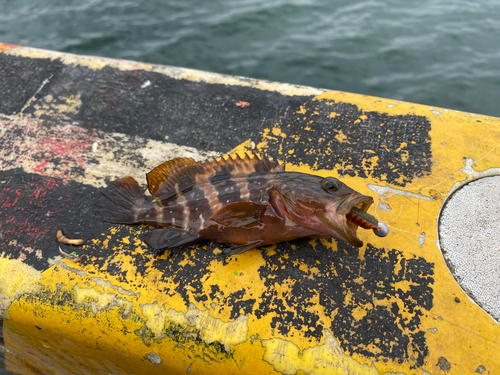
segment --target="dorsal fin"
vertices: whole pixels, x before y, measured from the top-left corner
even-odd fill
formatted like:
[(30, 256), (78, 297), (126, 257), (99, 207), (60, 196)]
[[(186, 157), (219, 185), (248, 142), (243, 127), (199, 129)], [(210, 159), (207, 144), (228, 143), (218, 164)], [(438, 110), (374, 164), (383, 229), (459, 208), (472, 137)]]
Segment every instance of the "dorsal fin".
[(178, 158), (166, 162), (158, 166), (148, 173), (146, 175), (148, 185), (148, 189), (153, 196), (154, 196), (161, 184), (174, 175), (178, 174), (179, 171), (197, 163), (194, 159), (190, 158)]
[(238, 155), (234, 156), (222, 157), (217, 160), (208, 160), (204, 162), (197, 162), (193, 159), (189, 158), (182, 158), (169, 161), (157, 167), (147, 174), (148, 187), (151, 194), (164, 203), (173, 199), (189, 190), (197, 183), (201, 183), (214, 176), (237, 176), (246, 175), (254, 173), (269, 173), (284, 172), (285, 168), (284, 164), (280, 164), (277, 160), (254, 154), (246, 155), (242, 158)]

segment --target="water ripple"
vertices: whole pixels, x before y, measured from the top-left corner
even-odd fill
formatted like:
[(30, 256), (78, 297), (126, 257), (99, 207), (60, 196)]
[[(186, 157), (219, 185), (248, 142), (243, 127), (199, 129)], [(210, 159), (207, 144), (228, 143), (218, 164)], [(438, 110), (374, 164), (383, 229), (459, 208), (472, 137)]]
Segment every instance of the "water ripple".
[(499, 116), (500, 78), (500, 3), (495, 0), (422, 0), (418, 2), (403, 2), (395, 0), (241, 0), (237, 2), (228, 0), (201, 1), (158, 0), (0, 0), (0, 41), (83, 54), (98, 55), (178, 66), (393, 98)]

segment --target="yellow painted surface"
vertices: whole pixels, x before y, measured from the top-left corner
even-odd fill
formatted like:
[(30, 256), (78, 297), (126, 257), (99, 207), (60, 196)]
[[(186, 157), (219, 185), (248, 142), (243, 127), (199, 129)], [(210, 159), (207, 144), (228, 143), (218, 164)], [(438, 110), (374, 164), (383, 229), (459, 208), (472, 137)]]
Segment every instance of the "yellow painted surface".
[[(433, 305), (429, 313), (421, 318), (429, 353), (423, 366), (415, 368), (411, 355), (402, 362), (395, 360), (377, 361), (359, 354), (344, 352), (337, 338), (326, 328), (320, 340), (311, 340), (304, 331), (292, 327), (287, 336), (272, 328), (271, 314), (260, 317), (242, 312), (231, 318), (232, 306), (216, 302), (245, 288), (247, 296), (260, 297), (268, 288), (258, 272), (260, 267), (266, 266), (263, 255), (275, 255), (287, 259), (288, 254), (276, 252), (276, 245), (230, 257), (225, 265), (222, 259), (212, 259), (201, 279), (202, 289), (196, 295), (213, 293), (209, 285), (219, 286), (213, 301), (197, 300), (189, 279), (181, 286), (177, 272), (168, 273), (153, 266), (158, 263), (138, 238), (139, 229), (131, 226), (115, 226), (78, 250), (83, 254), (91, 248), (102, 251), (104, 260), (94, 257), (84, 266), (68, 261), (55, 264), (24, 286), (9, 288), (5, 294), (15, 299), (8, 311), (11, 319), (4, 322), (7, 369), (23, 369), (23, 374), (36, 373), (35, 368), (47, 373), (68, 373), (75, 369), (83, 373), (107, 372), (117, 374), (125, 373), (270, 374), (438, 374), (442, 372), (437, 363), (444, 357), (452, 366), (452, 373), (474, 373), (480, 364), (490, 371), (500, 368), (500, 326), (465, 296), (447, 269), (437, 243), (437, 220), (441, 206), (455, 184), (500, 166), (500, 120), (411, 104), (338, 92), (327, 92), (306, 104), (310, 108), (321, 101), (338, 100), (357, 105), (360, 109), (394, 115), (411, 113), (428, 117), (431, 123), (432, 173), (412, 180), (405, 188), (389, 186), (381, 179), (344, 176), (342, 181), (357, 191), (375, 198), (371, 213), (390, 226), (390, 235), (382, 239), (367, 231), (361, 231), (360, 238), (376, 247), (398, 249), (408, 258), (419, 256), (434, 264)], [(351, 314), (361, 320), (373, 306), (398, 306), (404, 319), (410, 315), (398, 298), (374, 299), (356, 307)], [(337, 318), (336, 314), (325, 314), (315, 290), (310, 290), (308, 310), (315, 312), (327, 328)], [(302, 163), (286, 165), (289, 170), (335, 177), (338, 164), (322, 170)], [(264, 131), (263, 141), (257, 145), (257, 150), (263, 149), (271, 137), (286, 137), (285, 124), (280, 123)], [(193, 265), (198, 253), (205, 249), (190, 247), (174, 259), (182, 266)], [(291, 294), (292, 279), (275, 287), (274, 293), (285, 298)], [(313, 280), (321, 270), (314, 265), (294, 264)], [(401, 281), (392, 286), (406, 292), (413, 287), (412, 281)], [(313, 246), (320, 243), (337, 252), (336, 242), (329, 240), (315, 240)], [(465, 167), (464, 157), (474, 160), (475, 174)], [(359, 165), (368, 175), (377, 158), (372, 157), (372, 164)], [(13, 263), (0, 263), (0, 270), (15, 269)], [(236, 149), (241, 153), (252, 146), (250, 140)], [(179, 287), (184, 288), (189, 302), (174, 290)], [(139, 257), (145, 259), (141, 269), (134, 262)], [(391, 212), (380, 209), (380, 202), (390, 206)], [(31, 49), (17, 52), (34, 57)], [(374, 343), (365, 342), (370, 351), (376, 350)], [(367, 281), (361, 277), (356, 282), (362, 286)], [(408, 145), (403, 142), (397, 148), (403, 150)], [(296, 116), (303, 116), (306, 111), (301, 109)], [(365, 245), (358, 256), (364, 258)], [(339, 142), (345, 141), (345, 135), (339, 135)], [(425, 241), (418, 242), (425, 231)], [(286, 160), (284, 150), (278, 152)]]
[(39, 291), (41, 288), (42, 273), (30, 266), (24, 263), (19, 259), (11, 259), (4, 257), (4, 254), (0, 254), (0, 271), (2, 278), (0, 285), (0, 319), (4, 318), (8, 318), (7, 310), (13, 301), (24, 294), (33, 294)]
[[(490, 370), (500, 369), (500, 358), (497, 354), (500, 350), (500, 326), (465, 295), (451, 275), (442, 257), (437, 241), (437, 222), (441, 205), (456, 185), (487, 174), (489, 170), (495, 173), (500, 165), (500, 120), (485, 116), (427, 107), (414, 104), (339, 92), (330, 92), (316, 97), (317, 101), (341, 101), (354, 104), (363, 110), (399, 115), (413, 114), (427, 116), (431, 122), (432, 174), (414, 179), (411, 185), (405, 188), (395, 187), (388, 193), (375, 196), (376, 202), (369, 211), (390, 227), (389, 237), (379, 238), (368, 232), (363, 232), (361, 239), (380, 247), (389, 247), (401, 250), (408, 256), (418, 255), (435, 264), (434, 305), (429, 316), (422, 318), (422, 325), (430, 331), (426, 336), (430, 354), (425, 369), (435, 374), (442, 371), (437, 365), (439, 358), (444, 357), (452, 364), (461, 369), (456, 373), (472, 373), (481, 365)], [(374, 195), (369, 185), (386, 187), (386, 182), (372, 178), (367, 180), (345, 176), (342, 181), (354, 189), (366, 195)], [(332, 165), (332, 170), (316, 170), (309, 165), (287, 165), (287, 169), (308, 173), (337, 176), (334, 169), (339, 166)], [(410, 374), (414, 371), (404, 365), (376, 363), (380, 372), (395, 370)], [(277, 124), (274, 128), (263, 131), (270, 136), (282, 135), (281, 129), (284, 124)], [(474, 163), (473, 171), (466, 169), (465, 158), (473, 159)], [(386, 203), (392, 208), (391, 212), (379, 209), (378, 202)], [(353, 314), (362, 316), (364, 308), (360, 305)], [(425, 231), (425, 240), (421, 248), (419, 244), (419, 238)], [(386, 304), (400, 303), (397, 299), (391, 301), (379, 301)], [(457, 303), (453, 300), (456, 296), (467, 303)], [(398, 286), (403, 290), (412, 286), (403, 284)], [(354, 355), (361, 362), (370, 360)], [(257, 146), (262, 149), (266, 145), (265, 141)]]

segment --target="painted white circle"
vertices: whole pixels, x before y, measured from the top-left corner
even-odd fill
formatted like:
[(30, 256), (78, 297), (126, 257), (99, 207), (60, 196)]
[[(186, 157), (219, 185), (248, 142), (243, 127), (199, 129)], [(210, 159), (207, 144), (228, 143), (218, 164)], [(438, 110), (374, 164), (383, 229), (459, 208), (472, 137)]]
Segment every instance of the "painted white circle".
[(500, 176), (492, 176), (478, 179), (463, 186), (453, 193), (446, 202), (440, 216), (438, 231), (441, 250), (451, 272), (459, 284), (470, 297), (496, 320), (500, 322)]

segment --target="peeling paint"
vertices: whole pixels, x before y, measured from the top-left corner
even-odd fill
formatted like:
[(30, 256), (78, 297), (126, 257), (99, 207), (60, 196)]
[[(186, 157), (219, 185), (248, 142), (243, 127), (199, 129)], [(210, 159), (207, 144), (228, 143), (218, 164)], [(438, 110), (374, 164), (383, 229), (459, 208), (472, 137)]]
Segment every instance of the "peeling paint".
[(301, 351), (297, 345), (290, 341), (277, 338), (262, 340), (262, 345), (266, 350), (263, 359), (275, 368), (275, 370), (287, 375), (295, 375), (299, 370), (311, 375), (322, 374), (355, 375), (379, 375), (379, 372), (372, 363), (371, 365), (363, 364), (351, 357), (343, 353), (336, 338), (326, 328), (325, 333), (325, 344), (308, 348)]
[(420, 233), (419, 238), (419, 246), (422, 248), (425, 242), (425, 232), (421, 232), (423, 233)]
[[(72, 121), (73, 116), (78, 113), (82, 104), (81, 93), (76, 94), (78, 95), (72, 95), (68, 97), (58, 97), (58, 102), (56, 103), (53, 96), (49, 94), (42, 99), (39, 103), (34, 104), (34, 112), (36, 119), (43, 115), (44, 116), (51, 116), (56, 117), (65, 122)], [(28, 102), (23, 109), (28, 107), (31, 104)], [(43, 84), (46, 84), (45, 80)]]
[(428, 201), (435, 201), (430, 197), (426, 196), (419, 193), (418, 194), (399, 189), (394, 188), (387, 186), (382, 186), (371, 184), (367, 184), (367, 187), (375, 193), (382, 197), (385, 201), (389, 198), (385, 194), (390, 194), (399, 195), (407, 197), (412, 198)]
[[(495, 167), (489, 168), (485, 170), (479, 171), (473, 168), (475, 165), (474, 159), (470, 158), (465, 158), (465, 163), (464, 167), (459, 170), (468, 175), (467, 179), (458, 182), (454, 184), (450, 192), (450, 194), (465, 184), (473, 180), (485, 177), (491, 176), (500, 175), (500, 167)], [(494, 150), (497, 146), (489, 152)]]
[(90, 279), (98, 285), (104, 288), (104, 291), (107, 291), (107, 289), (113, 289), (117, 290), (120, 294), (124, 294), (132, 297), (133, 296), (137, 298), (135, 299), (139, 299), (140, 295), (140, 293), (135, 293), (132, 291), (128, 289), (126, 289), (119, 285), (113, 285), (110, 281), (106, 280), (101, 277), (90, 277)]
[(12, 259), (6, 258), (0, 255), (0, 275), (2, 275), (2, 281), (0, 284), (0, 319), (9, 318), (7, 311), (12, 302), (25, 293), (34, 294), (38, 292), (42, 287), (40, 283), (43, 278), (42, 273), (18, 259)]
[(77, 283), (73, 288), (75, 295), (75, 302), (90, 308), (94, 314), (96, 314), (101, 311), (107, 311), (114, 307), (117, 307), (123, 310), (122, 316), (125, 318), (131, 313), (132, 309), (133, 303), (119, 296), (115, 293), (110, 293), (102, 292), (94, 288), (88, 288), (80, 287)]
[[(6, 344), (17, 356), (6, 354), (6, 363), (11, 370), (21, 363), (36, 364), (45, 373), (65, 373), (62, 367), (97, 373), (288, 373), (436, 374), (441, 372), (438, 362), (441, 356), (456, 368), (472, 373), (479, 365), (490, 370), (498, 367), (498, 325), (466, 296), (449, 273), (434, 240), (428, 234), (436, 233), (436, 218), (444, 198), (457, 179), (480, 177), (476, 168), (498, 173), (498, 120), (441, 110), (435, 117), (428, 107), (333, 91), (311, 100), (310, 98), (290, 98), (291, 107), (272, 106), (278, 120), (260, 126), (267, 129), (257, 137), (255, 130), (243, 150), (275, 152), (291, 171), (339, 177), (348, 185), (363, 194), (374, 195), (367, 182), (382, 189), (379, 203), (370, 210), (395, 229), (388, 237), (378, 238), (371, 231), (358, 231), (366, 245), (358, 249), (333, 240), (313, 240), (306, 243), (288, 242), (224, 259), (217, 245), (210, 242), (172, 252), (155, 260), (140, 241), (142, 227), (99, 224), (93, 230), (84, 214), (89, 209), (82, 197), (97, 196), (99, 187), (128, 173), (145, 184), (144, 172), (171, 157), (192, 155), (212, 156), (162, 141), (176, 138), (157, 123), (168, 123), (169, 115), (158, 120), (154, 127), (158, 129), (153, 141), (142, 137), (152, 132), (151, 117), (140, 109), (117, 119), (121, 103), (137, 104), (130, 98), (138, 93), (159, 93), (158, 81), (173, 83), (172, 79), (140, 70), (155, 69), (131, 62), (67, 56), (68, 60), (45, 62), (54, 70), (65, 63), (87, 65), (94, 69), (116, 66), (126, 74), (110, 68), (100, 73), (66, 65), (64, 71), (83, 70), (101, 84), (107, 70), (126, 77), (119, 85), (87, 91), (73, 88), (60, 90), (68, 82), (41, 85), (54, 72), (45, 69), (19, 106), (10, 106), (18, 113), (27, 100), (32, 100), (21, 116), (0, 116), (0, 167), (5, 172), (1, 187), (5, 187), (2, 235), (20, 228), (23, 236), (8, 235), (7, 249), (31, 262), (43, 248), (43, 290), (19, 296), (9, 307), (13, 319), (5, 326)], [(37, 235), (51, 233), (54, 216), (67, 221), (68, 214), (55, 211), (53, 202), (64, 202), (64, 209), (73, 215), (83, 206), (82, 216), (70, 224), (87, 235), (80, 264), (51, 257), (58, 253), (49, 234), (30, 242), (27, 228)], [(230, 101), (229, 94), (206, 101), (194, 102), (193, 115), (216, 116)], [(225, 78), (168, 68), (172, 76), (224, 85), (224, 90), (239, 93)], [(51, 200), (38, 199), (41, 187), (53, 183)], [(89, 100), (89, 92), (98, 92), (103, 102)], [(3, 151), (18, 147), (18, 158)], [(26, 216), (26, 224), (6, 221)], [(173, 95), (163, 101), (169, 111)], [(99, 104), (99, 112), (84, 109)], [(37, 57), (51, 59), (43, 50)], [(129, 129), (119, 122), (130, 120)], [(262, 122), (253, 118), (248, 121), (256, 125)]]
[(382, 201), (379, 201), (377, 206), (378, 206), (379, 209), (390, 212), (391, 210), (392, 212), (392, 209), (389, 204), (386, 203)]
[(159, 340), (165, 337), (166, 335), (164, 331), (167, 317), (167, 314), (164, 307), (158, 305), (157, 300), (153, 304), (149, 304), (141, 305), (143, 316), (147, 319), (145, 324), (148, 329), (153, 335), (153, 339)]
[(83, 270), (73, 267), (62, 261), (63, 257), (58, 255), (58, 256), (51, 258), (47, 259), (48, 264), (51, 265), (57, 265), (69, 271), (79, 275), (82, 276), (86, 276), (86, 274)]
[(241, 315), (232, 322), (225, 322), (220, 319), (215, 318), (210, 315), (208, 310), (201, 311), (193, 305), (195, 304), (190, 304), (186, 313), (177, 311), (174, 309), (169, 309), (167, 313), (167, 318), (173, 323), (181, 326), (185, 325), (196, 328), (199, 332), (201, 339), (207, 343), (220, 342), (224, 347), (226, 352), (230, 352), (230, 346), (241, 344), (247, 340), (248, 330), (248, 315)]

